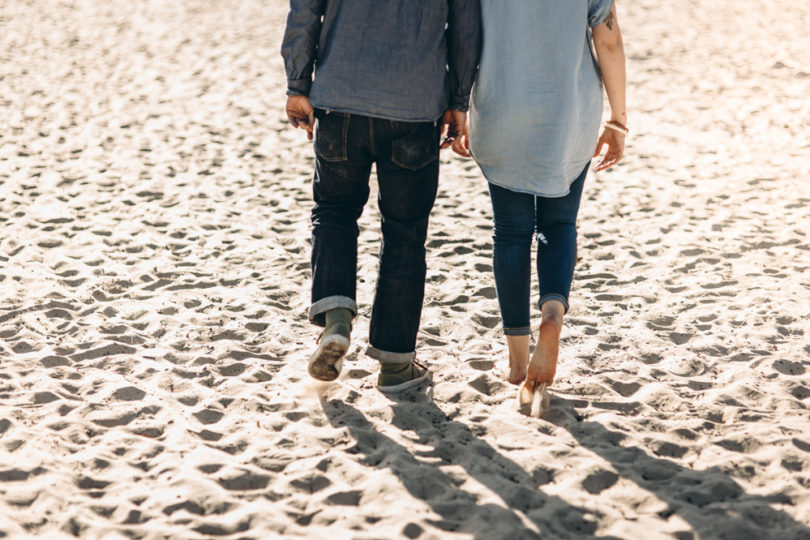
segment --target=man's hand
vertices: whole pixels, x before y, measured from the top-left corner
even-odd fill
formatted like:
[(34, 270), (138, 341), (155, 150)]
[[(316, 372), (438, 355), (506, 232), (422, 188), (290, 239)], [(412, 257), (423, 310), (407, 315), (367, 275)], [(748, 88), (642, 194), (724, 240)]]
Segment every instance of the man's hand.
[(293, 127), (305, 129), (309, 140), (313, 140), (313, 133), (315, 121), (314, 113), (314, 109), (310, 101), (309, 97), (301, 95), (288, 96), (286, 106), (286, 113), (290, 122)]
[(469, 125), (465, 122), (464, 127), (461, 135), (455, 139), (455, 140), (452, 144), (452, 150), (457, 154), (463, 157), (468, 158), (472, 157), (470, 152), (469, 131)]
[(459, 111), (455, 109), (447, 109), (444, 114), (442, 120), (442, 131), (441, 136), (445, 138), (440, 144), (440, 148), (444, 149), (463, 139), (466, 139), (468, 134), (467, 119), (467, 113)]

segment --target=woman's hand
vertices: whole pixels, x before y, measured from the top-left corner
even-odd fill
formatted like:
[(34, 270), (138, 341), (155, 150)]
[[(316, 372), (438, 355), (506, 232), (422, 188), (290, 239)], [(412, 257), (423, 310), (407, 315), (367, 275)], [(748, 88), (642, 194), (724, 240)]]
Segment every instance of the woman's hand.
[(626, 136), (618, 131), (605, 127), (598, 140), (596, 150), (593, 157), (596, 158), (602, 151), (603, 147), (607, 147), (605, 155), (595, 169), (597, 172), (611, 167), (617, 164), (622, 158), (624, 154)]

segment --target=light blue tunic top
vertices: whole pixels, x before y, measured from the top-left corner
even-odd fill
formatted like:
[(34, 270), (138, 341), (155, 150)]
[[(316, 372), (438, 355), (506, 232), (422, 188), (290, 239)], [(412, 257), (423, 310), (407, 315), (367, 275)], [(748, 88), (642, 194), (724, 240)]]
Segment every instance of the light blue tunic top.
[(601, 120), (603, 102), (601, 76), (592, 49), (590, 28), (603, 22), (609, 13), (614, 0), (481, 0), (483, 27), (483, 48), (478, 77), (473, 89), (470, 116), (470, 142), (472, 154), (489, 182), (511, 190), (547, 197), (561, 197), (568, 194), (570, 185), (579, 175), (594, 153)]

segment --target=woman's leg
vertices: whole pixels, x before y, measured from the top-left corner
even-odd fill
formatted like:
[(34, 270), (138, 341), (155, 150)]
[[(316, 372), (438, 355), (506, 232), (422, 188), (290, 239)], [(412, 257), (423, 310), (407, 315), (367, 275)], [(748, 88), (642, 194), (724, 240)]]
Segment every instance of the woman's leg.
[(530, 334), (524, 335), (507, 335), (506, 337), (509, 353), (509, 363), (510, 369), (507, 378), (508, 382), (512, 384), (517, 385), (524, 381), (527, 375), (527, 367), (529, 359), (530, 345)]
[(542, 315), (537, 345), (527, 370), (527, 385), (533, 390), (538, 383), (551, 384), (554, 379), (559, 351), (559, 341), (564, 315), (568, 308), (568, 299), (576, 260), (577, 242), (576, 222), (582, 191), (589, 166), (586, 166), (580, 175), (571, 185), (569, 194), (560, 198), (537, 198), (537, 216), (538, 248), (537, 265), (540, 287), (540, 307)]
[(526, 385), (533, 391), (538, 384), (545, 383), (550, 386), (554, 380), (559, 352), (559, 342), (565, 310), (563, 303), (555, 299), (550, 299), (543, 303), (541, 310), (542, 315), (537, 344), (533, 355), (527, 367), (526, 378)]
[(489, 185), (494, 217), (494, 235), (493, 264), (497, 295), (504, 329), (509, 349), (510, 372), (508, 379), (511, 384), (519, 384), (525, 378), (529, 355), (530, 323), (531, 244), (535, 225), (535, 196), (519, 193), (491, 184)]

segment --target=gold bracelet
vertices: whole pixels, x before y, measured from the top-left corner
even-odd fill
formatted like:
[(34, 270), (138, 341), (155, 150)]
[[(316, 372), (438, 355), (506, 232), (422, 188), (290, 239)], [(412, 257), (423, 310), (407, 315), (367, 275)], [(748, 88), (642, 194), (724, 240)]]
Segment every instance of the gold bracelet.
[(621, 133), (626, 136), (629, 134), (629, 129), (618, 121), (610, 121), (605, 124), (605, 127)]

